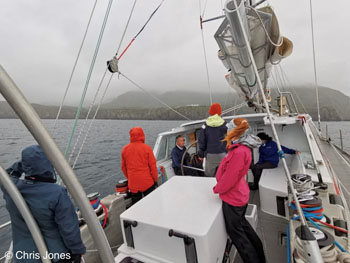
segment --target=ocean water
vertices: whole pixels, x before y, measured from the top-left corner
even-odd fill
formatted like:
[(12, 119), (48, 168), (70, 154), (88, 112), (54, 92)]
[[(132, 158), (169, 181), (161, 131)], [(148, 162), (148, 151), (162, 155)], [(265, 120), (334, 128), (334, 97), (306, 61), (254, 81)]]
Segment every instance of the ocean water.
[[(75, 172), (84, 188), (87, 193), (98, 192), (103, 196), (114, 192), (114, 186), (119, 179), (124, 178), (121, 172), (120, 166), (121, 152), (122, 147), (129, 142), (129, 137), (128, 133), (131, 128), (135, 126), (139, 126), (143, 127), (146, 137), (146, 143), (153, 147), (157, 137), (158, 133), (172, 129), (182, 123), (182, 121), (162, 121), (118, 120), (96, 120), (93, 124), (86, 141), (75, 168)], [(0, 119), (0, 165), (5, 168), (9, 167), (14, 161), (19, 160), (21, 151), (25, 147), (36, 143), (23, 124), (18, 120)], [(321, 129), (324, 134), (328, 125), (328, 134), (336, 145), (340, 145), (339, 134), (339, 130), (342, 130), (343, 136), (344, 150), (350, 152), (350, 122), (326, 122), (321, 124)], [(43, 120), (44, 124), (53, 135), (59, 147), (64, 153), (73, 124), (73, 120), (58, 120), (57, 129), (53, 130), (54, 120)], [(10, 226), (0, 230), (0, 259), (8, 248), (11, 240)], [(0, 225), (8, 221), (9, 218), (1, 192), (0, 197)], [(72, 149), (74, 145), (80, 130), (86, 131), (88, 127), (83, 125), (83, 121), (79, 121), (75, 136), (72, 141)], [(76, 159), (74, 154), (72, 160)], [(80, 143), (77, 148), (79, 149)]]
[[(147, 144), (153, 148), (158, 134), (161, 132), (169, 130), (180, 125), (184, 121), (155, 121), (133, 120), (95, 120), (90, 131), (83, 149), (75, 167), (75, 172), (86, 193), (98, 192), (103, 196), (115, 192), (114, 187), (118, 180), (124, 178), (120, 168), (121, 152), (122, 147), (129, 142), (129, 130), (135, 126), (141, 126), (144, 130)], [(9, 119), (0, 119), (0, 165), (6, 169), (14, 162), (20, 159), (21, 150), (27, 146), (37, 144), (26, 128), (19, 120)], [(56, 126), (56, 130), (53, 130), (54, 120), (43, 120), (43, 123), (55, 138), (56, 142), (64, 153), (71, 130), (73, 126), (73, 120), (59, 120)], [(0, 230), (0, 259), (9, 247), (11, 239), (10, 226)], [(10, 220), (0, 189), (0, 225)], [(71, 146), (72, 149), (81, 130), (86, 131), (88, 125), (83, 126), (84, 121), (79, 121)], [(79, 140), (81, 142), (85, 135), (85, 131)], [(79, 144), (75, 153), (77, 153), (80, 146)], [(71, 160), (75, 160), (75, 155)]]

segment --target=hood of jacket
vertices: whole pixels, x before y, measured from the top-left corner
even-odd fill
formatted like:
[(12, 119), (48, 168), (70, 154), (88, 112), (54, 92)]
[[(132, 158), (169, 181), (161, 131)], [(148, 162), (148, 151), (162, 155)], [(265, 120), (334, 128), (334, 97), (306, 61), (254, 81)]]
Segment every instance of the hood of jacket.
[(6, 172), (10, 175), (14, 176), (19, 177), (21, 176), (23, 172), (22, 165), (21, 161), (18, 161), (14, 163), (7, 169), (6, 168)]
[(225, 123), (225, 121), (217, 114), (214, 115), (209, 117), (208, 117), (206, 121), (206, 124), (211, 127), (218, 127)]
[(39, 145), (34, 145), (26, 148), (22, 151), (22, 157), (21, 164), (22, 170), (25, 174), (25, 177), (32, 177), (36, 178), (37, 177), (41, 179), (47, 179), (47, 181), (56, 181), (56, 175), (53, 167), (51, 163), (46, 156)]
[(129, 133), (130, 137), (130, 143), (139, 142), (140, 142), (144, 143), (145, 141), (145, 135), (143, 129), (140, 127), (135, 127), (131, 129)]
[(248, 129), (248, 131), (242, 135), (236, 143), (240, 143), (241, 144), (249, 147), (250, 148), (259, 148), (261, 146), (262, 142), (260, 138), (250, 133)]

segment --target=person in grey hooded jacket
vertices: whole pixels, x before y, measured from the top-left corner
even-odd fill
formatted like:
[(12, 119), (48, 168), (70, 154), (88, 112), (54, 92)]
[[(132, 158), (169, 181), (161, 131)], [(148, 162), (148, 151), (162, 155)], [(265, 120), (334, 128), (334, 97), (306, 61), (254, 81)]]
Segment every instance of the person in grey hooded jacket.
[[(15, 163), (6, 170), (22, 195), (28, 206), (40, 229), (48, 249), (48, 255), (52, 262), (67, 263), (80, 263), (81, 259), (81, 255), (85, 253), (86, 249), (81, 238), (78, 219), (74, 206), (68, 195), (66, 188), (56, 184), (56, 177), (54, 169), (39, 145), (26, 147), (22, 152), (22, 156), (21, 161)], [(5, 202), (10, 215), (12, 224), (12, 233), (14, 262), (20, 262), (31, 263), (42, 262), (35, 244), (30, 232), (25, 222), (13, 201), (8, 194), (3, 188)]]

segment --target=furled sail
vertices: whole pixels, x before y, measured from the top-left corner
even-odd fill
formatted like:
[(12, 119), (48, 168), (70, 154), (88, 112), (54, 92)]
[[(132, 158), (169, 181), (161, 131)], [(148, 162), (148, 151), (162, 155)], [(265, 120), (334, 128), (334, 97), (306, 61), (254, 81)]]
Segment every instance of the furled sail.
[[(263, 86), (264, 92), (268, 100), (271, 100), (267, 83), (270, 72), (273, 64), (277, 64), (284, 58), (288, 56), (292, 53), (293, 45), (291, 41), (280, 35), (278, 21), (271, 7), (267, 6), (259, 9), (245, 6), (245, 0), (236, 0), (237, 8), (232, 0), (228, 0), (225, 5), (225, 13), (226, 17), (216, 32), (215, 37), (219, 47), (218, 56), (225, 66), (230, 71), (225, 76), (230, 86), (236, 90), (240, 95), (244, 97), (250, 107), (262, 108), (262, 99), (258, 89), (257, 80), (249, 53), (249, 48), (251, 48), (256, 66)], [(246, 45), (244, 34), (245, 32), (250, 45)], [(243, 24), (243, 28), (239, 20), (241, 18)]]

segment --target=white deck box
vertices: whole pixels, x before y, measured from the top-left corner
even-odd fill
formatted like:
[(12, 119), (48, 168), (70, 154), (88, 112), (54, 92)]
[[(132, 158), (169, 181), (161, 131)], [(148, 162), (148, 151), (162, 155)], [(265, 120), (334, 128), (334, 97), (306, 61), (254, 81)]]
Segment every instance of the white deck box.
[[(197, 257), (197, 261), (193, 262), (208, 263), (221, 262), (224, 253), (227, 237), (222, 210), (222, 202), (218, 196), (213, 193), (212, 189), (216, 182), (215, 178), (188, 177), (180, 176), (175, 176), (123, 213), (121, 215), (122, 227), (124, 243), (119, 250), (120, 255), (116, 258), (123, 258), (128, 255), (135, 259), (146, 260), (143, 262), (176, 262), (181, 263), (188, 262), (188, 257)], [(195, 242), (185, 248), (184, 238), (169, 235), (170, 229), (180, 235), (185, 235)], [(129, 222), (137, 226), (129, 226), (126, 231), (125, 227)], [(126, 245), (128, 239), (128, 245)]]

